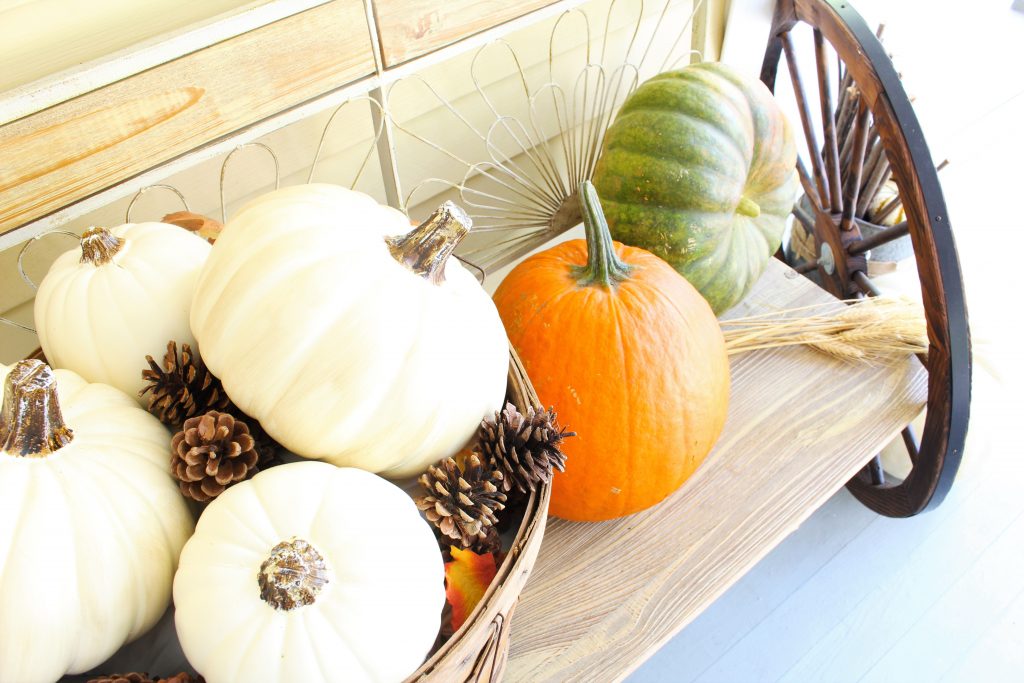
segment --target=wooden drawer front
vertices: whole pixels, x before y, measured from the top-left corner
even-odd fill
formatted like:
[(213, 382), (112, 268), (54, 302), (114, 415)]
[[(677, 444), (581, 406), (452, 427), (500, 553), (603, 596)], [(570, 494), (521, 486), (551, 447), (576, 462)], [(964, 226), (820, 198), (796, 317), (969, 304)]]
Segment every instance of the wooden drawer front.
[(554, 3), (554, 0), (525, 0), (521, 2), (502, 0), (372, 0), (379, 34), (384, 65), (390, 67), (419, 56), (473, 34)]
[(203, 145), (373, 72), (374, 68), (364, 8), (360, 0), (336, 0), (203, 49), (0, 127), (0, 235)]

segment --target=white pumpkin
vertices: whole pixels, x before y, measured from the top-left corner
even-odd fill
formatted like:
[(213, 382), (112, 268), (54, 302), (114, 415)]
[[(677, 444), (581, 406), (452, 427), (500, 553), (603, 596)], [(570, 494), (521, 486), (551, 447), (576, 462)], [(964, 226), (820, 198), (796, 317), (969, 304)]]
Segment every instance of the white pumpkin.
[(0, 364), (0, 376), (5, 390), (0, 430), (0, 683), (29, 683), (55, 681), (64, 674), (84, 672), (108, 659), (120, 646), (148, 630), (167, 608), (179, 552), (194, 528), (193, 516), (168, 472), (168, 431), (123, 392), (102, 384), (90, 384), (68, 370), (51, 371), (41, 360), (21, 361), (10, 369)]
[(236, 405), (259, 422), (273, 438), (298, 455), (397, 477), (418, 474), (428, 465), (459, 450), (472, 437), (482, 418), (502, 407), (508, 364), (508, 341), (493, 303), (470, 272), (449, 255), (469, 227), (469, 218), (450, 203), (412, 232), (407, 217), (363, 194), (323, 183), (279, 189), (255, 199), (227, 223), (202, 271), (190, 320), (204, 360)]
[(187, 319), (198, 272), (210, 251), (210, 244), (191, 232), (165, 223), (126, 224), (112, 229), (92, 228), (82, 238), (81, 245), (57, 257), (41, 283), (35, 299), (34, 316), (41, 347), (53, 367), (71, 369), (88, 381), (109, 384), (136, 398), (144, 385), (141, 375), (147, 354), (160, 361), (170, 340), (195, 345)]
[(362, 470), (306, 461), (271, 468), (226, 490), (204, 510), (195, 533), (183, 550), (174, 583), (175, 620), (179, 639), (189, 663), (211, 683), (244, 681), (316, 683), (322, 681), (400, 681), (417, 669), (435, 642), (445, 598), (443, 560), (431, 530), (409, 497), (394, 484)]

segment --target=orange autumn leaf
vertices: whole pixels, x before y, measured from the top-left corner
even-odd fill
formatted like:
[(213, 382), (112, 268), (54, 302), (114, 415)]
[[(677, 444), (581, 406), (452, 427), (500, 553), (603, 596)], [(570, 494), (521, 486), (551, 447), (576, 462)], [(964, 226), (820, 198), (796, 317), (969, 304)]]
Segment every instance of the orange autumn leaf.
[(495, 557), (490, 553), (479, 555), (471, 551), (452, 547), (451, 552), (453, 560), (445, 564), (446, 586), (446, 597), (452, 608), (452, 629), (458, 630), (479, 602), (496, 574)]

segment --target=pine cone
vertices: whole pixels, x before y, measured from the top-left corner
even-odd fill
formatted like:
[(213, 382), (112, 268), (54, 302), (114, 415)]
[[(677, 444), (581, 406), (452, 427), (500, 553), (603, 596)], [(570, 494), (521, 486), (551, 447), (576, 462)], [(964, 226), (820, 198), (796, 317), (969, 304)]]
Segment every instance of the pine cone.
[(283, 464), (282, 453), (283, 447), (267, 433), (259, 422), (243, 414), (243, 418), (250, 429), (250, 434), (253, 438), (255, 443), (255, 449), (259, 457), (257, 465), (259, 471)]
[(453, 458), (448, 458), (431, 467), (418, 480), (428, 494), (417, 499), (416, 503), (420, 510), (425, 511), (427, 519), (438, 527), (443, 535), (451, 539), (461, 548), (469, 548), (488, 539), (488, 529), (497, 522), (496, 512), (503, 509), (506, 496), (500, 490), (502, 474), (496, 471), (485, 471), (477, 454), (470, 454), (464, 467), (460, 467)]
[(186, 420), (181, 431), (175, 434), (171, 443), (171, 470), (185, 496), (200, 502), (206, 502), (216, 497), (232, 484), (245, 479), (255, 473), (259, 457), (254, 447), (255, 443), (246, 424), (229, 414), (210, 411), (203, 415)]
[(179, 429), (185, 420), (212, 410), (227, 411), (231, 403), (219, 380), (209, 372), (199, 355), (194, 354), (188, 343), (182, 343), (180, 358), (175, 341), (169, 341), (162, 369), (150, 355), (145, 356), (150, 368), (142, 371), (142, 378), (149, 383), (139, 393), (140, 397), (150, 392), (148, 410), (165, 424)]
[(120, 674), (113, 674), (96, 678), (89, 679), (88, 683), (205, 683), (205, 679), (201, 676), (194, 676), (183, 672), (167, 678), (151, 678), (149, 674), (136, 672)]
[(559, 445), (563, 439), (576, 434), (558, 427), (553, 409), (537, 411), (530, 407), (526, 415), (520, 414), (513, 404), (508, 403), (503, 411), (496, 412), (493, 419), (483, 419), (478, 432), (481, 451), (492, 465), (503, 474), (503, 489), (508, 492), (515, 488), (522, 494), (534, 491), (538, 483), (550, 481), (554, 468), (564, 472), (565, 455), (561, 452)]
[(497, 529), (493, 526), (486, 528), (486, 535), (482, 537), (478, 537), (478, 540), (469, 549), (480, 555), (490, 553), (494, 556), (496, 565), (500, 564), (499, 559), (502, 549), (502, 543), (500, 535)]

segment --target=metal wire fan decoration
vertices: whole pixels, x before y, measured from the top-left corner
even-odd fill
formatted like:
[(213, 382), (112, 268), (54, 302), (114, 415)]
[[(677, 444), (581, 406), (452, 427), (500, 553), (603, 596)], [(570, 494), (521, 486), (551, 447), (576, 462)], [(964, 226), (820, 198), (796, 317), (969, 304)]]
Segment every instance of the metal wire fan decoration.
[[(415, 88), (420, 96), (436, 101), (445, 121), (432, 120), (429, 134), (418, 129), (414, 122), (403, 122), (389, 106), (389, 127), (401, 159), (404, 144), (425, 145), (436, 153), (449, 178), (433, 176), (422, 178), (402, 197), (402, 209), (427, 201), (427, 195), (454, 194), (475, 221), (473, 231), (458, 256), (488, 274), (581, 222), (575, 190), (582, 181), (590, 178), (597, 162), (604, 134), (624, 100), (645, 78), (703, 58), (686, 44), (688, 26), (703, 3), (667, 1), (652, 8), (644, 3), (622, 3), (612, 0), (602, 19), (603, 27), (580, 8), (568, 10), (556, 19), (549, 35), (546, 67), (527, 68), (515, 46), (503, 39), (482, 46), (472, 57), (468, 75), (473, 87), (472, 96), (450, 100), (428, 79), (416, 74), (395, 82), (387, 92), (389, 104)], [(484, 83), (480, 76), (480, 62), (497, 54), (506, 60), (515, 85), (496, 95), (501, 83)], [(583, 63), (575, 69), (561, 42), (573, 43), (573, 36), (583, 36)], [(608, 39), (612, 31), (627, 32), (628, 40), (624, 51)], [(671, 45), (659, 45), (654, 35), (674, 35)], [(625, 12), (633, 13), (629, 24), (616, 24)]]

